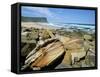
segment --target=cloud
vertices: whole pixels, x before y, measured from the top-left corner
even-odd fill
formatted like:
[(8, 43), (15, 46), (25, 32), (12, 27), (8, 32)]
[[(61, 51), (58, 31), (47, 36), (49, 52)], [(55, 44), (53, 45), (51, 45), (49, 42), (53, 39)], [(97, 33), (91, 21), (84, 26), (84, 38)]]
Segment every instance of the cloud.
[(44, 7), (45, 8), (41, 7), (43, 8), (39, 7), (21, 7), (28, 10), (30, 10), (28, 11), (35, 13), (33, 12), (38, 13), (39, 13), (45, 16), (52, 17), (54, 15), (52, 13), (48, 8)]

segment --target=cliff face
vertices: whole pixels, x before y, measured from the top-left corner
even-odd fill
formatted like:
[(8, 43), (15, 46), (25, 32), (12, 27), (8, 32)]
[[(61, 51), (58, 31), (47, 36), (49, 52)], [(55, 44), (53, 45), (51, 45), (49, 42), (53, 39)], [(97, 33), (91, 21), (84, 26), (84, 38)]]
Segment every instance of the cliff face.
[(21, 17), (21, 21), (24, 22), (42, 22), (47, 23), (47, 21), (48, 23), (47, 18), (43, 17)]

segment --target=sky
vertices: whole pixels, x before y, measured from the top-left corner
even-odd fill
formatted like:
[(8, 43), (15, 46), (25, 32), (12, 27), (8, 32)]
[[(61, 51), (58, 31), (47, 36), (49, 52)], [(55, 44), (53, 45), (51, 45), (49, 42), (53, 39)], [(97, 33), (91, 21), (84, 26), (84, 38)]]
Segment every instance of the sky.
[(49, 23), (74, 23), (89, 24), (95, 24), (95, 11), (93, 10), (84, 10), (80, 9), (82, 10), (78, 9), (69, 9), (65, 8), (67, 9), (61, 8), (54, 8), (40, 7), (25, 6), (22, 6), (21, 9), (21, 16), (30, 17), (46, 17)]

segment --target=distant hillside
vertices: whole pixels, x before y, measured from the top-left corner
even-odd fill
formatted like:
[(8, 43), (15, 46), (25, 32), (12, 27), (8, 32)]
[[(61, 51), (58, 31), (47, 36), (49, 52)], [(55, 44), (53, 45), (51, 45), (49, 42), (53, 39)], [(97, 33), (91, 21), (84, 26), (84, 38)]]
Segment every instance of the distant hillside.
[(26, 22), (43, 22), (47, 23), (47, 21), (48, 23), (47, 18), (43, 17), (23, 17), (22, 15), (21, 20), (21, 21)]

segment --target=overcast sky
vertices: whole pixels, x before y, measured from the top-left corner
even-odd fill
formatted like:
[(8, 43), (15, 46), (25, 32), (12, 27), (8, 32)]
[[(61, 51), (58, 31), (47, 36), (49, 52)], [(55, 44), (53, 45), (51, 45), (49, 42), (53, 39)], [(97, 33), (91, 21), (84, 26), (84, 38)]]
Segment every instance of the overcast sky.
[(34, 7), (26, 6), (22, 6), (21, 9), (21, 14), (22, 16), (31, 17), (46, 17), (48, 21), (48, 22), (53, 23), (75, 23), (90, 24), (95, 24), (95, 11), (93, 10), (87, 10), (73, 9), (68, 9), (58, 8), (60, 9), (56, 8), (52, 8), (40, 7)]

